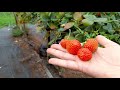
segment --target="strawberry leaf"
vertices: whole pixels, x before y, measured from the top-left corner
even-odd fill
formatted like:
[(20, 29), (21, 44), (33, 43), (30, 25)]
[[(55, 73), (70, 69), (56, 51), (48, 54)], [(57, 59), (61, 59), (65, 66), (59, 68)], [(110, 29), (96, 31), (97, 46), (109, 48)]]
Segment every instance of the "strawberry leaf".
[(85, 14), (87, 15), (83, 15), (83, 17), (89, 20), (93, 20), (97, 18), (96, 17), (95, 15), (89, 15)]
[(56, 29), (57, 27), (55, 24), (51, 23), (49, 25), (50, 29)]
[(64, 28), (60, 28), (59, 27), (58, 32), (63, 32), (64, 30)]
[(72, 27), (74, 24), (73, 22), (68, 22), (70, 23), (66, 23), (64, 29), (66, 30)]
[(107, 18), (96, 18), (95, 17), (94, 22), (99, 22), (99, 23), (103, 22), (106, 23), (107, 22)]
[(79, 21), (82, 20), (82, 13), (80, 12), (75, 12), (73, 15), (73, 17), (74, 19)]

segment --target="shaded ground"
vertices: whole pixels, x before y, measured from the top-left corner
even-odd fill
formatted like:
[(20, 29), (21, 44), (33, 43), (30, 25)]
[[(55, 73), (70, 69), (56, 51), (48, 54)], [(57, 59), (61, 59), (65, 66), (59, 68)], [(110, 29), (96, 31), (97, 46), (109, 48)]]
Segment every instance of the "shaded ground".
[(53, 77), (49, 70), (47, 69), (42, 61), (44, 60), (42, 59), (40, 59), (39, 55), (27, 44), (24, 42), (23, 42), (22, 38), (18, 38), (12, 39), (12, 37), (10, 31), (12, 31), (7, 28), (2, 28), (0, 31), (0, 78), (53, 78)]

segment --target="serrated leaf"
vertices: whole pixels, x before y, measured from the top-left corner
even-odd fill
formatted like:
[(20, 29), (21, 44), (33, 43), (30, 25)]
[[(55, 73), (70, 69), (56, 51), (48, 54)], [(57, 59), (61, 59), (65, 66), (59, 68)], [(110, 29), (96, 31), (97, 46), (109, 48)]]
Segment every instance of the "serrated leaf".
[(112, 24), (111, 23), (107, 23), (107, 25), (102, 27), (104, 28), (103, 29), (107, 30), (111, 35), (112, 33), (113, 35), (114, 31), (112, 27)]
[(109, 23), (108, 22), (106, 26), (104, 26), (104, 29), (108, 30), (112, 30), (112, 25)]
[(79, 21), (82, 20), (82, 13), (80, 12), (75, 12), (73, 15), (73, 17), (74, 19)]
[(68, 22), (70, 23), (66, 23), (64, 29), (66, 30), (72, 27), (74, 24), (73, 22)]

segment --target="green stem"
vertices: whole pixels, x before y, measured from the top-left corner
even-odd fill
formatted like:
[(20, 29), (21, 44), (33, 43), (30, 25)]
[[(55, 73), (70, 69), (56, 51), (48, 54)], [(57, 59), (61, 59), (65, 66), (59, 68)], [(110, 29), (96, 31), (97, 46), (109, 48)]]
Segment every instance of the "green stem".
[(100, 30), (102, 26), (100, 26), (97, 31), (99, 31)]
[(83, 31), (79, 28), (80, 27), (74, 26), (78, 29), (79, 33), (83, 34)]
[(70, 37), (71, 33), (71, 29), (69, 29), (69, 34), (67, 38), (68, 39)]
[(106, 23), (113, 22), (120, 22), (120, 20), (110, 20)]

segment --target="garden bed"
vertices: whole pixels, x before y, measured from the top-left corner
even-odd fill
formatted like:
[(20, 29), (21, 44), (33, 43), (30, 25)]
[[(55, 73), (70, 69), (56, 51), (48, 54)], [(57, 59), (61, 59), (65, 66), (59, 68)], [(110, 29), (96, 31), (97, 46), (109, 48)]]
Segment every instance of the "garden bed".
[[(119, 44), (120, 44), (120, 21), (119, 16), (120, 18), (120, 13), (118, 12), (16, 12), (18, 13), (14, 13), (16, 17), (17, 24), (21, 29), (21, 27), (25, 28), (26, 24), (32, 22), (30, 23), (36, 24), (36, 26), (34, 25), (29, 27), (28, 31), (28, 35), (27, 38), (29, 42), (28, 42), (31, 47), (41, 56), (48, 59), (45, 59), (44, 61), (48, 66), (52, 66), (58, 71), (59, 75), (65, 78), (74, 78), (78, 77), (82, 78), (85, 77), (85, 78), (89, 77), (89, 76), (80, 72), (75, 71), (52, 65), (49, 65), (48, 62), (49, 57), (47, 56), (46, 49), (51, 45), (55, 43), (59, 43), (60, 40), (67, 37), (67, 39), (74, 39), (78, 40), (82, 43), (83, 43), (89, 38), (94, 38), (98, 35), (102, 35), (111, 40)], [(43, 39), (44, 36), (47, 39)], [(20, 25), (22, 24), (23, 26)], [(52, 32), (54, 33), (51, 33)]]
[(21, 63), (24, 64), (29, 71), (30, 73), (30, 78), (53, 78), (53, 76), (44, 63), (45, 58), (40, 58), (39, 54), (33, 49), (33, 46), (32, 48), (28, 42), (28, 39), (24, 36), (21, 37), (19, 37), (13, 38), (13, 39), (18, 46), (22, 49), (23, 54), (21, 55), (23, 55), (23, 59), (20, 60)]
[[(91, 78), (91, 77), (81, 72), (76, 71), (68, 69), (61, 67), (56, 66), (48, 64), (48, 59), (45, 55), (46, 53), (45, 52), (47, 48), (47, 43), (48, 41), (47, 40), (43, 42), (46, 42), (41, 44), (42, 38), (44, 34), (38, 33), (37, 30), (36, 30), (34, 25), (29, 28), (28, 39), (28, 43), (29, 41), (32, 42), (32, 47), (37, 49), (34, 49), (37, 51), (40, 56), (40, 57), (44, 58), (44, 61), (43, 61), (46, 66), (50, 71), (53, 75), (54, 76), (56, 76), (64, 78)], [(44, 50), (40, 52), (40, 45), (44, 45), (42, 46), (43, 48)], [(45, 46), (46, 48), (45, 50), (44, 48)], [(42, 54), (40, 53), (44, 53), (44, 55)], [(31, 45), (30, 42), (29, 45)]]

